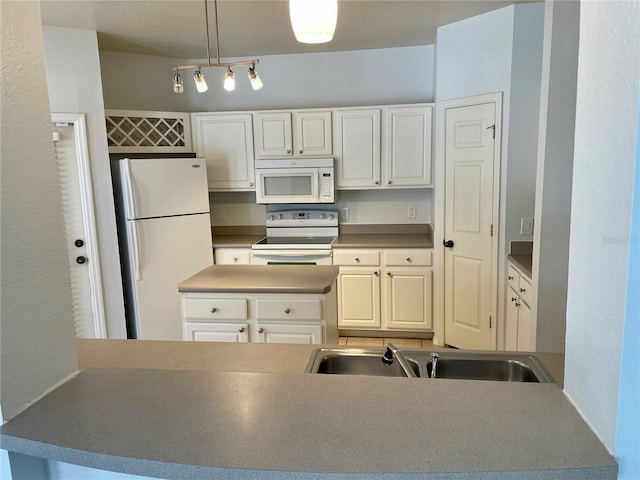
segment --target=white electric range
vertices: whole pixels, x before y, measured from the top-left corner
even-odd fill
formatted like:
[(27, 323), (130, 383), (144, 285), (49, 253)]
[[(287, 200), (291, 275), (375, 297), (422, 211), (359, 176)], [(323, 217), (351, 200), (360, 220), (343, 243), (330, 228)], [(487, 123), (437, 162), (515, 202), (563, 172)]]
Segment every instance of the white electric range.
[(285, 264), (332, 265), (332, 245), (338, 234), (338, 213), (333, 210), (283, 210), (266, 213), (266, 237), (252, 245), (253, 264), (272, 265)]

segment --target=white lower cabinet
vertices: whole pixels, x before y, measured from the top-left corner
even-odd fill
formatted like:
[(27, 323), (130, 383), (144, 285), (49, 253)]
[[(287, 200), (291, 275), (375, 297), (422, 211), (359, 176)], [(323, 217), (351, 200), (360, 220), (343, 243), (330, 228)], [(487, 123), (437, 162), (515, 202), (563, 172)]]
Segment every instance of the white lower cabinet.
[(308, 344), (337, 343), (337, 316), (336, 291), (333, 287), (330, 292), (323, 294), (306, 294), (212, 293), (186, 292), (182, 293), (183, 335), (184, 340), (191, 341), (274, 343), (289, 343)]
[(511, 263), (509, 261), (508, 266), (508, 285), (506, 299), (506, 317), (505, 340), (505, 350), (510, 351), (535, 351), (535, 326), (532, 320), (530, 304), (531, 300), (531, 279)]
[(432, 317), (433, 273), (431, 267), (432, 250), (426, 249), (390, 249), (386, 250), (368, 249), (335, 249), (334, 254), (334, 264), (340, 265), (340, 272), (338, 278), (338, 327), (344, 329), (407, 331), (427, 331), (432, 329)]

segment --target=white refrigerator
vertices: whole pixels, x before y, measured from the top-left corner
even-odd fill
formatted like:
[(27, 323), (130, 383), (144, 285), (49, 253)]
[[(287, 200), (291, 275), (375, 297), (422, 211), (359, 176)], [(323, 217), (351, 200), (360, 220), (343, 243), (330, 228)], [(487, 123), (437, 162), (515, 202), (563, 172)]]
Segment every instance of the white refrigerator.
[(213, 263), (211, 228), (210, 223), (208, 189), (205, 160), (200, 158), (125, 158), (113, 163), (113, 175), (118, 221), (118, 229), (128, 337), (132, 338), (154, 340), (183, 340), (180, 299), (177, 288), (178, 284)]

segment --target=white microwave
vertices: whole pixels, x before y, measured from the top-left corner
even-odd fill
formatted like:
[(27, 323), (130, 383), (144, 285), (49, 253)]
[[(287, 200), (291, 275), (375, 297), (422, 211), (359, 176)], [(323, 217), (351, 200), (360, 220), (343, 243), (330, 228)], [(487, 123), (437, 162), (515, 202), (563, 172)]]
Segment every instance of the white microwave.
[(314, 159), (279, 159), (255, 160), (256, 190), (256, 203), (261, 204), (293, 204), (316, 203), (335, 203), (334, 166), (333, 158), (316, 158)]

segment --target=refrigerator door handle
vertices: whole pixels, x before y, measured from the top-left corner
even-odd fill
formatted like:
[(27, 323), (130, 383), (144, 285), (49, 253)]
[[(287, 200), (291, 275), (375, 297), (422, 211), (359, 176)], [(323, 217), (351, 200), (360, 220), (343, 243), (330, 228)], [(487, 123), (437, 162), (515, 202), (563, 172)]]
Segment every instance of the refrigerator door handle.
[(137, 230), (138, 228), (137, 221), (131, 221), (132, 242), (132, 246), (133, 250), (132, 253), (134, 268), (136, 276), (136, 281), (141, 281), (141, 269), (139, 251), (138, 233)]
[(130, 164), (130, 158), (123, 159), (123, 179), (125, 186), (126, 197), (127, 219), (132, 219), (136, 218), (135, 205), (135, 198), (133, 180), (131, 173)]

